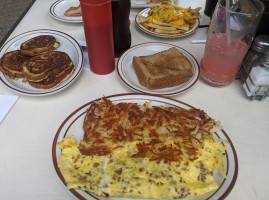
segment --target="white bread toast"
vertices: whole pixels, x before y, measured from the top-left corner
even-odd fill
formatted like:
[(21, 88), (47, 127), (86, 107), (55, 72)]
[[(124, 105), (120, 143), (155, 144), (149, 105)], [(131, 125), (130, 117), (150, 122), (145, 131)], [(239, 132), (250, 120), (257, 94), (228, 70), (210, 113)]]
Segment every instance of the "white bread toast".
[(192, 68), (190, 67), (192, 67), (190, 62), (182, 53), (177, 50), (178, 49), (174, 47), (167, 50), (162, 51), (151, 55), (152, 56), (142, 56), (142, 57), (144, 60), (145, 61), (159, 67), (172, 69), (183, 70), (187, 70)]
[[(163, 52), (158, 52), (158, 56), (155, 54), (148, 56), (142, 56), (138, 57), (134, 56), (133, 61), (133, 66), (139, 82), (141, 85), (149, 89), (159, 89), (176, 86), (189, 80), (193, 75), (192, 66), (188, 60), (186, 66), (180, 65), (182, 67), (176, 67), (178, 63), (178, 60), (184, 60), (184, 64), (187, 58), (183, 59), (182, 58), (178, 59), (176, 57), (180, 56), (174, 53), (173, 56), (168, 55), (169, 50)], [(159, 64), (166, 61), (165, 65), (161, 65)], [(154, 64), (157, 63), (157, 65)]]

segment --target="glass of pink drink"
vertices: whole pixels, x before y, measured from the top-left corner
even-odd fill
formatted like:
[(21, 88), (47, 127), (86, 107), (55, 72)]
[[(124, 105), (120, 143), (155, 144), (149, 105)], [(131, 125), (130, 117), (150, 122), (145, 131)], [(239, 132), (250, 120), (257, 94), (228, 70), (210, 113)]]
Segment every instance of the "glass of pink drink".
[(235, 78), (235, 76), (239, 69), (242, 61), (248, 50), (253, 40), (262, 14), (265, 6), (258, 0), (240, 0), (235, 2), (228, 0), (220, 0), (217, 5), (212, 17), (212, 18), (208, 32), (207, 41), (204, 53), (204, 56), (201, 62), (201, 79), (208, 84), (216, 87), (230, 84)]

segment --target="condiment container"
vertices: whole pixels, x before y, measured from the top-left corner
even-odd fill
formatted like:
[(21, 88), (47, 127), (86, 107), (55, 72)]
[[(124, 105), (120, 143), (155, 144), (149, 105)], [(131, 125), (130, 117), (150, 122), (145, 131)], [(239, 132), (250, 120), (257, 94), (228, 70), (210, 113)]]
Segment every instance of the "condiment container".
[(130, 48), (131, 44), (131, 33), (129, 27), (129, 19), (131, 3), (130, 0), (111, 0), (112, 4), (112, 8), (113, 28), (114, 48), (114, 51), (115, 57), (119, 57), (124, 51)]
[(240, 69), (237, 75), (242, 81), (245, 81), (249, 74), (253, 66), (257, 64), (263, 58), (265, 50), (268, 48), (269, 48), (269, 35), (259, 35), (257, 36), (256, 36), (252, 45), (250, 49), (242, 62)]
[(111, 0), (80, 0), (80, 6), (81, 4), (83, 23), (84, 29), (87, 46), (90, 65), (92, 71), (97, 74), (107, 74), (112, 72), (115, 68), (114, 52), (113, 39), (112, 11)]
[(269, 50), (266, 50), (262, 59), (254, 65), (253, 66), (247, 78), (244, 82), (243, 84), (243, 88), (244, 88), (248, 97), (252, 100), (254, 99), (261, 100), (268, 96), (269, 92)]

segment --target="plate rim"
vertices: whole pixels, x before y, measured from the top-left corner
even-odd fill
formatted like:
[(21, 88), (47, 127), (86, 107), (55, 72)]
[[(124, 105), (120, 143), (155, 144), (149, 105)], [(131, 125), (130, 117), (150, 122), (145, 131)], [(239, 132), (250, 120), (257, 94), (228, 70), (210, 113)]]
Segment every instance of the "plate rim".
[[(171, 96), (178, 95), (190, 89), (195, 85), (199, 78), (200, 74), (200, 67), (199, 63), (195, 57), (190, 52), (183, 48), (176, 45), (164, 42), (144, 42), (146, 43), (141, 43), (133, 46), (122, 53), (117, 62), (116, 69), (117, 67), (117, 72), (118, 76), (120, 79), (126, 86), (135, 91), (138, 92), (146, 94), (160, 95), (165, 96)], [(150, 90), (146, 88), (145, 88), (147, 91), (142, 90), (136, 87), (136, 86), (125, 80), (125, 78), (121, 76), (120, 70), (122, 63), (119, 62), (122, 61), (123, 57), (127, 55), (135, 48), (141, 46), (149, 46), (151, 45), (166, 45), (170, 47), (176, 47), (177, 49), (181, 49), (182, 51), (186, 53), (191, 57), (193, 58), (193, 61), (195, 64), (194, 68), (196, 69), (197, 73), (192, 76), (196, 76), (195, 80), (188, 85), (188, 83), (183, 89), (179, 89), (172, 92), (165, 92), (161, 93), (155, 92), (157, 90)]]
[(159, 3), (145, 4), (136, 4), (132, 3), (134, 1), (131, 0), (131, 6), (133, 8), (145, 8), (152, 7), (158, 5), (159, 5)]
[[(144, 4), (134, 4), (133, 5), (132, 0), (131, 1), (131, 7), (134, 8), (147, 8), (159, 5), (161, 3), (154, 3), (146, 4), (148, 3)], [(175, 3), (177, 0), (174, 0)], [(168, 1), (170, 0), (166, 0)]]
[[(76, 79), (80, 74), (83, 68), (84, 62), (84, 57), (83, 52), (79, 44), (76, 39), (75, 39), (70, 35), (64, 32), (56, 30), (50, 29), (34, 29), (36, 30), (32, 30), (21, 33), (11, 38), (6, 42), (3, 45), (0, 49), (0, 54), (6, 46), (10, 44), (14, 39), (18, 38), (19, 41), (20, 37), (29, 33), (37, 34), (40, 32), (48, 32), (48, 35), (53, 35), (57, 33), (64, 36), (68, 38), (80, 48), (78, 49), (77, 47), (78, 57), (80, 58), (81, 62), (80, 66), (74, 66), (77, 68), (70, 77), (66, 80), (66, 84), (61, 84), (53, 88), (49, 89), (51, 91), (45, 91), (48, 90), (48, 89), (44, 89), (44, 91), (41, 90), (36, 92), (29, 91), (22, 89), (17, 88), (17, 87), (10, 82), (8, 80), (6, 75), (1, 72), (0, 73), (0, 80), (6, 87), (15, 92), (23, 95), (30, 96), (44, 96), (54, 94), (61, 91), (71, 85)], [(7, 52), (10, 47), (9, 45), (6, 49)], [(71, 79), (69, 79), (73, 76), (75, 76)], [(21, 81), (20, 79), (16, 81)]]
[[(65, 186), (66, 189), (75, 197), (80, 200), (87, 200), (88, 198), (87, 199), (82, 196), (76, 189), (68, 189), (64, 180), (64, 178), (58, 166), (57, 156), (56, 151), (57, 147), (57, 143), (61, 130), (68, 121), (74, 116), (76, 116), (75, 120), (82, 116), (86, 112), (86, 108), (94, 102), (100, 100), (102, 97), (90, 101), (88, 102), (76, 109), (67, 116), (61, 124), (59, 128), (58, 128), (55, 136), (54, 137), (52, 145), (52, 155), (53, 165), (56, 172), (61, 181)], [(119, 101), (124, 100), (124, 97), (131, 98), (133, 97), (140, 98), (144, 97), (143, 100), (147, 98), (148, 98), (147, 101), (151, 100), (151, 98), (156, 98), (156, 101), (163, 101), (161, 102), (167, 101), (166, 104), (170, 104), (175, 106), (180, 105), (184, 105), (190, 108), (197, 108), (187, 103), (183, 102), (179, 100), (152, 94), (144, 94), (128, 93), (124, 93), (120, 94), (116, 94), (107, 96), (105, 97), (109, 99), (118, 98), (122, 97), (123, 98)], [(234, 171), (231, 182), (230, 183), (227, 188), (218, 199), (220, 200), (224, 200), (230, 193), (234, 187), (235, 184), (238, 176), (238, 170), (239, 172), (238, 163), (238, 159), (236, 151), (232, 142), (227, 133), (222, 129), (221, 131), (225, 137), (228, 141), (232, 151), (234, 160)], [(224, 179), (218, 190), (215, 191), (212, 195), (205, 199), (207, 200), (211, 200), (219, 189), (220, 189), (226, 179)], [(99, 198), (86, 191), (82, 191), (85, 193), (90, 196), (94, 199), (98, 200), (102, 200)], [(76, 115), (81, 109), (83, 112), (77, 116)], [(74, 121), (74, 120), (68, 128), (69, 129), (72, 125)], [(226, 154), (228, 158), (228, 154), (226, 153)]]
[(63, 3), (67, 1), (65, 0), (58, 0), (52, 4), (50, 8), (50, 13), (51, 17), (52, 17), (57, 20), (64, 22), (73, 23), (83, 23), (82, 17), (82, 15), (80, 19), (80, 16), (77, 20), (75, 19), (65, 19), (63, 18), (58, 15), (57, 14), (54, 9), (55, 9), (55, 7), (59, 5), (59, 4), (63, 2)]
[(152, 8), (146, 8), (137, 13), (135, 17), (135, 23), (138, 28), (142, 31), (150, 35), (162, 38), (169, 38), (167, 39), (179, 38), (188, 36), (194, 33), (198, 30), (200, 24), (200, 20), (198, 18), (196, 21), (196, 25), (192, 30), (185, 32), (187, 33), (181, 34), (164, 34), (156, 33), (147, 29), (140, 24), (138, 19), (139, 19), (138, 15), (137, 14), (141, 14), (142, 13), (147, 12)]

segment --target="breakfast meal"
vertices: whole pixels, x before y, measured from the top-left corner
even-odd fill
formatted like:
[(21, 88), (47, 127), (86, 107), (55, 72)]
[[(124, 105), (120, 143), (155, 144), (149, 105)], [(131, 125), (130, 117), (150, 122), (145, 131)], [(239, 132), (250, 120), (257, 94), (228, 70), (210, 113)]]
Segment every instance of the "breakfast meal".
[(181, 53), (177, 50), (178, 49), (174, 47), (167, 50), (156, 53), (152, 55), (144, 56), (133, 56), (133, 66), (137, 77), (140, 84), (145, 87), (149, 89), (159, 89), (171, 87), (181, 84), (189, 80), (193, 75), (193, 71), (192, 66), (189, 60)]
[(158, 3), (163, 2), (168, 0), (147, 0), (147, 2), (148, 4), (153, 3)]
[(0, 71), (4, 74), (8, 75), (10, 78), (15, 79), (24, 78), (23, 72), (21, 67), (24, 62), (29, 59), (29, 57), (24, 55), (20, 50), (15, 50), (17, 51), (12, 51), (5, 54), (4, 54), (0, 60)]
[(173, 0), (170, 1), (172, 2), (163, 2), (159, 5), (151, 7), (146, 17), (140, 14), (136, 15), (139, 17), (139, 23), (144, 27), (147, 29), (156, 33), (163, 34), (175, 34), (184, 33), (190, 30), (195, 24), (197, 19), (201, 18), (200, 11), (201, 7), (200, 7), (193, 9), (190, 7), (186, 9), (183, 8), (174, 4)]
[(115, 103), (105, 97), (100, 100), (93, 102), (87, 110), (83, 125), (84, 135), (82, 140), (77, 145), (74, 136), (64, 138), (58, 145), (61, 150), (58, 166), (63, 173), (66, 185), (70, 189), (80, 189), (101, 197), (119, 197), (165, 199), (197, 197), (216, 190), (219, 186), (214, 177), (218, 171), (222, 177), (226, 177), (226, 168), (224, 163), (226, 147), (215, 133), (222, 129), (220, 122), (211, 119), (204, 111), (194, 108), (186, 109), (174, 106), (152, 105), (150, 101), (143, 104), (123, 102)]
[(57, 86), (71, 76), (75, 68), (71, 59), (66, 53), (58, 51), (52, 51), (59, 47), (60, 43), (56, 41), (56, 38), (50, 35), (41, 35), (32, 38), (24, 42), (20, 46), (20, 50), (17, 50), (5, 53), (0, 60), (0, 71), (12, 79), (23, 79), (23, 82), (28, 82), (31, 86), (36, 88), (47, 89), (52, 88)]
[(32, 56), (42, 53), (48, 52), (53, 50), (59, 47), (60, 43), (56, 41), (55, 37), (54, 37), (50, 35), (41, 35), (30, 39), (23, 43), (22, 43), (20, 48), (23, 54), (25, 55)]
[(76, 7), (71, 7), (67, 9), (64, 13), (65, 16), (70, 17), (78, 17), (82, 16), (81, 6), (80, 5)]
[(51, 51), (53, 52), (43, 53), (45, 54), (40, 54), (29, 59), (25, 62), (23, 63), (22, 68), (23, 73), (29, 84), (33, 86), (33, 87), (46, 89), (54, 87), (61, 83), (63, 81), (67, 79), (72, 73), (75, 67), (74, 66), (72, 61), (68, 55), (66, 53), (58, 51)]

